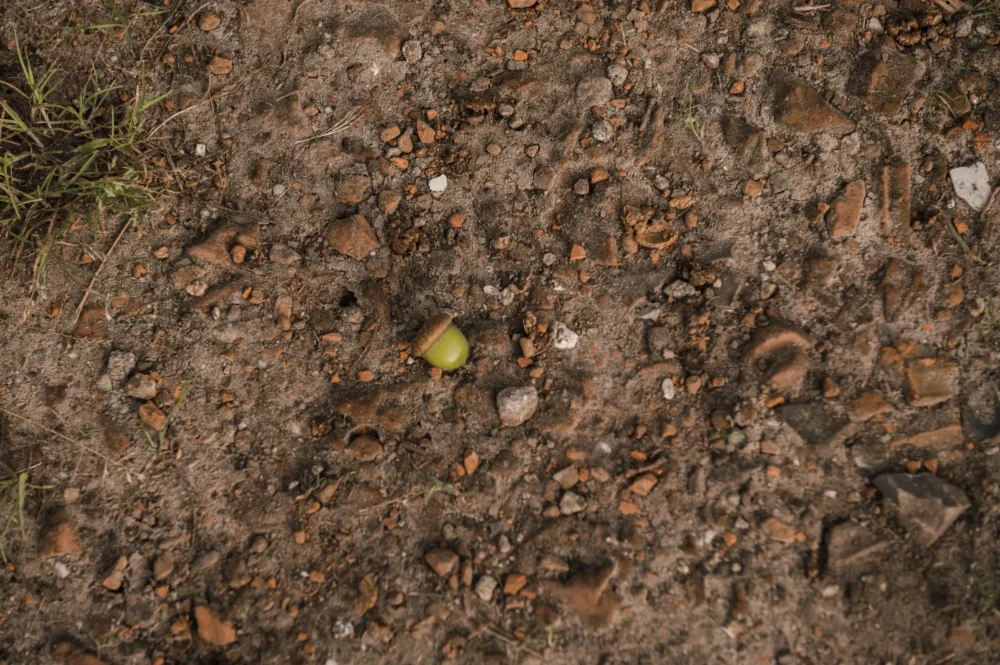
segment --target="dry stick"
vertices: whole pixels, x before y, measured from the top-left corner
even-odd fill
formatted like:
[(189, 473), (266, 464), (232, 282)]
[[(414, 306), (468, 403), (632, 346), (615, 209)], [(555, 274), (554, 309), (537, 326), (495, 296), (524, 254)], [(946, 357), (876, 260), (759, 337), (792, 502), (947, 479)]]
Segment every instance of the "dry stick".
[(488, 625), (482, 627), (482, 631), (502, 641), (515, 649), (523, 651), (528, 654), (540, 659), (543, 658), (542, 654), (526, 645), (511, 638), (505, 635), (501, 632)]
[(799, 13), (808, 13), (820, 11), (823, 11), (830, 8), (832, 6), (829, 4), (823, 4), (819, 5), (805, 5), (792, 8), (794, 12)]
[(107, 462), (118, 466), (122, 468), (126, 468), (124, 464), (96, 450), (42, 424), (36, 421), (1, 407), (0, 408), (0, 413), (13, 417), (17, 419), (35, 426), (52, 435), (77, 446), (83, 450), (99, 457)]
[(74, 326), (78, 321), (82, 311), (92, 291), (94, 285), (117, 245), (127, 229), (131, 226), (132, 220), (131, 215), (126, 221), (121, 230), (117, 236), (95, 272), (75, 312), (73, 323)]

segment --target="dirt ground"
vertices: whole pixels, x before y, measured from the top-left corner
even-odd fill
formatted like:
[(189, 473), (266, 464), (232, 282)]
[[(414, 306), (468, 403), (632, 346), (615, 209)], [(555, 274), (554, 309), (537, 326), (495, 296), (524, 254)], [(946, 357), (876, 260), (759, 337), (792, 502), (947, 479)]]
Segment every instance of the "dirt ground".
[[(167, 95), (148, 120), (164, 179), (162, 196), (127, 228), (76, 314), (99, 263), (67, 245), (54, 258), (43, 297), (27, 299), (27, 267), (0, 258), (0, 470), (27, 474), (21, 525), (15, 490), (0, 505), (7, 565), (0, 575), (0, 662), (7, 664), (378, 663), (925, 665), (1000, 663), (1000, 565), (997, 546), (1000, 457), (1000, 206), (953, 168), (983, 164), (988, 178), (1000, 174), (1000, 24), (992, 4), (953, 13), (930, 2), (715, 0), (207, 0), (7, 0), (0, 4), (0, 77), (16, 79), (15, 32), (38, 69), (61, 69), (70, 84), (95, 65), (105, 82)], [(444, 374), (408, 352), (422, 322), (447, 310), (471, 343), (468, 365)], [(101, 244), (106, 252), (127, 219), (108, 215)]]

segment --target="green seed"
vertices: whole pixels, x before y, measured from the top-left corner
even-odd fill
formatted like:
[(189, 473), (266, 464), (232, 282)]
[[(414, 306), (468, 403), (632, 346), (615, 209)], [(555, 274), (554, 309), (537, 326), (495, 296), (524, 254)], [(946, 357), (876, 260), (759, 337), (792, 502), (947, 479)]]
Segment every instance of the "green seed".
[(454, 370), (463, 366), (467, 361), (469, 350), (468, 342), (463, 334), (455, 325), (450, 324), (422, 357), (433, 366), (443, 370)]

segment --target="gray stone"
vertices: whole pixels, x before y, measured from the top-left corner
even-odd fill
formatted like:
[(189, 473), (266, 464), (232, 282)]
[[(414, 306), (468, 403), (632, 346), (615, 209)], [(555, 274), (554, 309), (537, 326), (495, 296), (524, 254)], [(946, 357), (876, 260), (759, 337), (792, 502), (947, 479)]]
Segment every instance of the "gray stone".
[(916, 542), (926, 547), (933, 545), (970, 505), (969, 499), (962, 490), (930, 474), (913, 475), (905, 473), (890, 473), (877, 476), (872, 483), (884, 494), (884, 507), (897, 516)]
[(535, 189), (546, 191), (551, 189), (555, 180), (555, 172), (547, 167), (539, 167), (534, 172), (532, 180), (532, 184)]
[(614, 129), (608, 121), (602, 119), (593, 123), (591, 127), (591, 133), (594, 139), (602, 143), (606, 143), (610, 141), (614, 138)]
[(953, 168), (949, 173), (957, 196), (978, 212), (982, 211), (989, 201), (991, 191), (989, 175), (984, 164), (980, 161), (968, 166)]
[(495, 578), (488, 576), (482, 576), (477, 582), (475, 586), (475, 593), (485, 602), (491, 601), (494, 593), (498, 586), (498, 582)]
[(112, 351), (109, 355), (107, 363), (107, 373), (113, 384), (118, 384), (126, 378), (136, 366), (136, 357), (132, 352), (116, 351)]
[(515, 427), (521, 425), (533, 416), (538, 406), (538, 396), (537, 391), (532, 385), (523, 387), (509, 387), (501, 390), (497, 396), (497, 405), (501, 423), (507, 427)]
[(622, 65), (614, 64), (610, 64), (607, 70), (608, 77), (612, 82), (614, 86), (622, 86), (625, 82), (628, 76), (628, 69)]
[(420, 61), (422, 57), (422, 48), (420, 42), (414, 38), (403, 43), (402, 48), (402, 54), (407, 63), (414, 63)]
[(212, 550), (201, 555), (194, 560), (190, 567), (191, 574), (196, 575), (207, 571), (217, 565), (220, 559), (220, 555), (219, 552)]
[(560, 502), (560, 512), (564, 515), (570, 515), (578, 513), (586, 509), (587, 504), (584, 498), (572, 492), (566, 492), (563, 496)]
[(676, 280), (664, 289), (664, 293), (668, 296), (674, 299), (679, 299), (687, 297), (694, 296), (697, 292), (696, 288), (692, 285), (682, 280)]
[(603, 77), (592, 77), (581, 80), (576, 87), (576, 99), (581, 111), (589, 111), (592, 107), (599, 106), (604, 106), (611, 100), (613, 93), (613, 85), (610, 79)]
[(573, 188), (574, 193), (581, 196), (585, 196), (589, 193), (590, 189), (590, 185), (588, 179), (582, 178), (575, 181)]
[(552, 327), (552, 347), (558, 350), (569, 350), (573, 349), (577, 346), (579, 339), (579, 335), (563, 323), (556, 321)]
[(568, 490), (577, 484), (579, 477), (578, 469), (571, 465), (553, 474), (553, 479), (561, 486), (563, 490)]

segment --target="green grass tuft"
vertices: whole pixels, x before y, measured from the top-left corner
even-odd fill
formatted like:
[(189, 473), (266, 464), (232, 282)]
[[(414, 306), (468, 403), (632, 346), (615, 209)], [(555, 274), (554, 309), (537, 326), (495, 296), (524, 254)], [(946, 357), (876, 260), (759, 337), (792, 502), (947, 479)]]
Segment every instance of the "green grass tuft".
[(0, 241), (10, 241), (14, 266), (25, 260), (31, 263), (30, 295), (43, 296), (44, 275), (55, 247), (77, 246), (96, 258), (103, 258), (95, 246), (100, 238), (100, 222), (105, 212), (130, 212), (153, 201), (156, 193), (145, 158), (146, 132), (142, 121), (147, 111), (164, 98), (147, 99), (144, 76), (128, 104), (120, 103), (120, 86), (101, 87), (93, 70), (79, 89), (64, 97), (65, 87), (54, 69), (38, 74), (25, 51), (15, 37), (16, 51), (20, 67), (19, 82), (0, 81)]
[(9, 562), (6, 553), (6, 539), (12, 526), (17, 523), (22, 532), (22, 538), (24, 534), (25, 520), (24, 514), (25, 492), (27, 486), (28, 472), (15, 473), (11, 472), (8, 476), (0, 480), (0, 505), (5, 510), (9, 511), (0, 534), (0, 556), (5, 564)]

